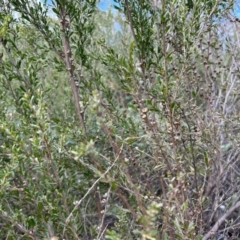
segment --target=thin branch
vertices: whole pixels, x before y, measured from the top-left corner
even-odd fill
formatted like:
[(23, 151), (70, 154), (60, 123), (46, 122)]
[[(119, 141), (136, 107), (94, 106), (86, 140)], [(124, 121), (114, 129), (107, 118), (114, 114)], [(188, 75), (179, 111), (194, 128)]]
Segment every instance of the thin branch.
[[(19, 232), (25, 234), (32, 239), (37, 240), (39, 240), (39, 238), (35, 237), (33, 233), (33, 231), (27, 229), (21, 224), (17, 223), (13, 223), (13, 224)], [(10, 222), (12, 223), (13, 221), (9, 218), (11, 217), (8, 217), (6, 213), (2, 212), (0, 215), (0, 219), (1, 218), (5, 221)]]
[(240, 201), (239, 201), (229, 209), (215, 224), (210, 230), (208, 233), (203, 236), (202, 240), (207, 240), (215, 234), (220, 226), (227, 218), (228, 216), (238, 208), (240, 207)]
[(113, 168), (115, 164), (118, 160), (121, 154), (123, 147), (123, 145), (122, 145), (118, 155), (112, 164), (105, 172), (105, 173), (102, 174), (101, 177), (98, 178), (88, 190), (84, 196), (79, 200), (69, 215), (66, 219), (66, 224), (63, 231), (63, 235), (64, 235), (66, 228), (66, 226), (70, 221), (73, 216), (73, 214), (79, 207), (83, 201), (90, 193), (101, 179), (105, 177), (109, 171)]
[(80, 103), (80, 99), (77, 86), (76, 86), (74, 78), (73, 61), (68, 33), (67, 33), (70, 27), (70, 23), (66, 18), (67, 13), (66, 13), (65, 9), (61, 6), (59, 6), (61, 14), (60, 19), (60, 29), (62, 33), (61, 35), (63, 48), (64, 48), (65, 64), (66, 67), (68, 72), (69, 78), (69, 80), (71, 87), (74, 99), (74, 102), (78, 118), (81, 126), (84, 133), (86, 133), (86, 129), (84, 121), (84, 112), (81, 108)]
[(13, 57), (12, 57), (8, 48), (3, 44), (2, 45), (6, 53), (11, 64), (15, 69), (19, 77), (22, 78), (27, 88), (31, 88), (29, 87), (31, 86), (29, 81), (28, 78), (27, 78), (23, 75), (21, 73), (15, 62)]
[(108, 203), (109, 201), (111, 189), (111, 187), (107, 190), (109, 191), (105, 194), (107, 194), (107, 198), (105, 199), (106, 203), (105, 201), (105, 207), (104, 212), (102, 216), (101, 221), (99, 228), (99, 232), (97, 238), (97, 240), (103, 239), (102, 238), (102, 237), (105, 232), (107, 228), (108, 224), (107, 223), (104, 227), (104, 222), (105, 218), (109, 205)]

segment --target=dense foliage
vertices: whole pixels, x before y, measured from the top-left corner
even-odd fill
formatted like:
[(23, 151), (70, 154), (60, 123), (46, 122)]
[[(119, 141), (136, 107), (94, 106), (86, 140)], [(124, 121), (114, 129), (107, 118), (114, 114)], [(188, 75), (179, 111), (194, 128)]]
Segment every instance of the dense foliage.
[(55, 0), (51, 3), (25, 0), (12, 0), (0, 2), (0, 102), (0, 211), (0, 239), (68, 239), (113, 239), (172, 240), (179, 239), (200, 240), (229, 238), (237, 240), (240, 235), (239, 227), (240, 187), (239, 121), (240, 104), (239, 21), (233, 14), (234, 5), (230, 2), (217, 0), (209, 1), (165, 1), (115, 0), (115, 7), (107, 11), (98, 10), (96, 0)]

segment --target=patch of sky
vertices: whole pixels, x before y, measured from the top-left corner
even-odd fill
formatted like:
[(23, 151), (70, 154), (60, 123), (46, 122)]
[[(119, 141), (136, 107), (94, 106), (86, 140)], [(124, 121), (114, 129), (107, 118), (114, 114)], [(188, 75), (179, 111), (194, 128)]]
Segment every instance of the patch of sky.
[(120, 31), (121, 30), (121, 26), (117, 21), (116, 23), (115, 21), (114, 26), (115, 29)]
[(232, 12), (232, 14), (239, 18), (240, 18), (240, 2), (239, 1), (235, 1), (234, 4)]
[[(98, 8), (104, 11), (112, 7), (114, 3), (114, 1), (112, 0), (102, 0), (98, 1), (98, 5), (97, 3)], [(47, 0), (47, 2), (46, 0), (47, 4), (51, 5), (52, 4), (52, 0)], [(45, 0), (40, 0), (43, 2), (45, 2)]]
[(105, 10), (109, 9), (114, 2), (112, 1), (114, 0), (100, 0), (98, 4), (98, 6), (100, 9), (105, 11)]

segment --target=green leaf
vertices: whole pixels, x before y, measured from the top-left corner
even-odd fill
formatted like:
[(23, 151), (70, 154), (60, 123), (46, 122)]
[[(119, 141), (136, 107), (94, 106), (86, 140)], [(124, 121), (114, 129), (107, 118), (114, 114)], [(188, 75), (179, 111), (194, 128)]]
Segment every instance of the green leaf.
[(52, 8), (52, 11), (58, 16), (59, 16), (59, 12), (56, 8)]
[(209, 167), (209, 163), (208, 156), (206, 151), (204, 151), (203, 155), (204, 153), (204, 160), (207, 167)]

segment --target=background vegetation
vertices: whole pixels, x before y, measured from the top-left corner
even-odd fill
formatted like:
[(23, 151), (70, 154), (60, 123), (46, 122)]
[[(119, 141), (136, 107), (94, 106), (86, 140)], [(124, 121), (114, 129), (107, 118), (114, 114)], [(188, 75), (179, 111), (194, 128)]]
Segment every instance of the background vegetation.
[(68, 239), (113, 239), (171, 240), (178, 239), (190, 240), (197, 239), (239, 239), (240, 175), (239, 133), (240, 119), (240, 105), (239, 20), (235, 15), (238, 3), (223, 0), (201, 1), (116, 0), (114, 8), (104, 12), (98, 9), (96, 0), (55, 0), (51, 3), (25, 0), (13, 0), (0, 2), (0, 102), (0, 216), (0, 239)]

